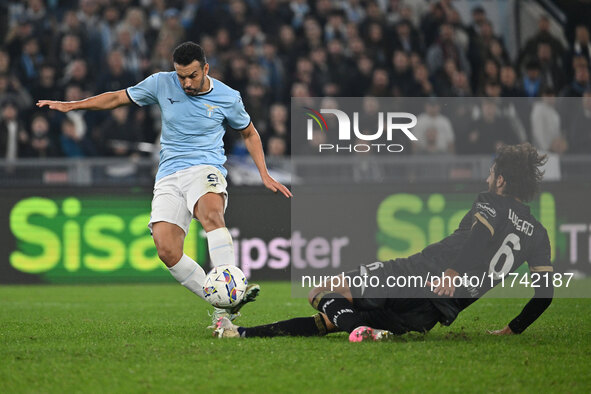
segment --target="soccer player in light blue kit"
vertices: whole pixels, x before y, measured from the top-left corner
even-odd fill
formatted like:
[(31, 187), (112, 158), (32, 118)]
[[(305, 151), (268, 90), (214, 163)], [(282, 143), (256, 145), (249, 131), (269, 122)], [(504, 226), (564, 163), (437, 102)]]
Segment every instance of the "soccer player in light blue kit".
[[(225, 225), (224, 214), (228, 200), (224, 151), (222, 138), (225, 132), (224, 124), (240, 132), (247, 148), (257, 167), (264, 185), (274, 192), (280, 192), (288, 198), (292, 196), (289, 190), (270, 176), (266, 166), (260, 137), (246, 111), (239, 92), (208, 76), (209, 67), (203, 49), (193, 42), (185, 42), (177, 47), (173, 53), (174, 71), (155, 73), (133, 87), (113, 92), (108, 92), (79, 101), (67, 102), (40, 100), (36, 105), (64, 112), (75, 110), (105, 110), (131, 104), (142, 106), (156, 104), (161, 108), (162, 122), (160, 161), (154, 188), (151, 216), (149, 224), (159, 256), (171, 273), (181, 284), (200, 297), (204, 298), (202, 287), (206, 274), (199, 264), (183, 253), (183, 243), (193, 217), (200, 221), (207, 235), (210, 258), (213, 265), (236, 264), (232, 238)], [(213, 316), (214, 323), (222, 316), (235, 317), (244, 304), (254, 300), (260, 289), (258, 285), (254, 284), (249, 286), (242, 302), (231, 310), (216, 309)]]

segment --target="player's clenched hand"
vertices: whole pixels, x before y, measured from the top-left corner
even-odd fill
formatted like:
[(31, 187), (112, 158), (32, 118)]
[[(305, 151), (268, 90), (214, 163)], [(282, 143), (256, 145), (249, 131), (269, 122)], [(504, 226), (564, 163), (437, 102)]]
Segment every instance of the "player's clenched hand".
[(50, 100), (40, 100), (36, 103), (37, 107), (41, 108), (46, 106), (50, 109), (57, 110), (61, 112), (67, 112), (73, 109), (74, 109), (71, 102), (54, 101)]
[(432, 291), (439, 296), (446, 296), (453, 297), (455, 290), (455, 286), (453, 285), (453, 281), (454, 277), (458, 276), (460, 274), (458, 272), (450, 268), (445, 271), (442, 276), (437, 283), (432, 284), (431, 282), (427, 282), (427, 286), (432, 287)]
[(494, 330), (487, 330), (488, 333), (492, 335), (498, 335), (496, 336), (505, 335), (510, 335), (514, 334), (510, 327), (508, 325), (503, 328), (504, 329)]
[(284, 196), (288, 198), (293, 197), (292, 193), (289, 190), (289, 189), (277, 181), (272, 177), (270, 175), (262, 176), (262, 180), (265, 186), (269, 189), (274, 192), (281, 192)]

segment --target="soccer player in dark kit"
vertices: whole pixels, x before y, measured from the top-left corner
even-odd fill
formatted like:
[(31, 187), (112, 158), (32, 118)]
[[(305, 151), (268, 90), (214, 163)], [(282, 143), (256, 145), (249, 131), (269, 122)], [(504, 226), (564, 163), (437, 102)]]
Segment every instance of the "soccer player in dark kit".
[[(314, 316), (297, 318), (255, 327), (242, 327), (234, 325), (226, 318), (219, 318), (214, 335), (226, 337), (316, 336), (339, 331), (349, 332), (349, 341), (378, 340), (412, 331), (427, 332), (438, 322), (449, 326), (459, 313), (504, 280), (506, 276), (527, 261), (535, 294), (518, 316), (502, 329), (490, 332), (497, 335), (520, 334), (550, 306), (554, 292), (549, 239), (545, 227), (531, 215), (529, 207), (523, 203), (532, 200), (544, 175), (540, 168), (546, 161), (546, 155), (541, 155), (529, 143), (499, 148), (487, 179), (488, 191), (480, 193), (454, 233), (434, 244), (428, 246), (421, 252), (406, 258), (363, 265), (337, 278), (336, 285), (313, 288), (309, 295), (310, 304), (320, 312)], [(418, 281), (413, 287), (367, 286), (367, 283), (388, 283), (387, 278), (426, 278), (424, 282)]]

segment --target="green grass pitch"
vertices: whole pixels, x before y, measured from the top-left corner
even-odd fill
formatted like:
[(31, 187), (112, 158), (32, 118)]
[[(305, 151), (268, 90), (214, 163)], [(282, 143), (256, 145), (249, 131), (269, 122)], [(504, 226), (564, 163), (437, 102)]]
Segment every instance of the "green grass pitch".
[[(320, 338), (214, 339), (205, 327), (209, 321), (206, 304), (177, 284), (163, 285), (25, 286), (0, 286), (0, 393), (41, 392), (61, 393), (228, 392), (389, 392), (393, 391), (434, 392), (591, 392), (591, 299), (556, 299), (544, 315), (521, 336), (495, 337), (486, 334), (485, 330), (501, 328), (516, 315), (527, 301), (523, 299), (482, 299), (464, 312), (451, 327), (435, 327), (428, 335), (410, 334), (385, 343), (348, 343), (346, 334), (335, 334)], [(238, 321), (244, 325), (255, 325), (291, 317), (312, 315), (313, 311), (304, 300), (291, 298), (290, 283), (263, 283), (259, 301), (244, 308), (244, 316)]]

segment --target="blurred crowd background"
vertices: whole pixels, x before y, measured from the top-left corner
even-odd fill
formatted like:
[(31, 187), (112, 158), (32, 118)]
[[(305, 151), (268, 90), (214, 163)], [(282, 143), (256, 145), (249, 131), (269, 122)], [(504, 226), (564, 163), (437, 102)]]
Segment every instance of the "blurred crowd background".
[[(427, 98), (416, 128), (422, 142), (407, 151), (414, 154), (444, 153), (453, 154), (492, 153), (499, 142), (530, 141), (540, 149), (560, 154), (591, 152), (591, 103), (589, 18), (586, 25), (567, 20), (563, 41), (551, 33), (549, 17), (541, 15), (532, 35), (511, 56), (485, 9), (476, 2), (464, 19), (451, 1), (351, 0), (283, 0), (199, 0), (177, 1), (153, 0), (30, 0), (1, 2), (0, 17), (0, 157), (8, 159), (47, 157), (105, 157), (150, 155), (157, 151), (160, 123), (159, 108), (130, 106), (102, 112), (80, 111), (65, 114), (36, 108), (34, 104), (39, 99), (77, 100), (103, 92), (127, 88), (154, 72), (172, 70), (172, 51), (179, 43), (191, 39), (204, 47), (210, 66), (210, 75), (240, 91), (254, 123), (260, 133), (267, 156), (286, 156), (290, 154), (290, 97), (480, 97), (471, 103), (477, 110), (468, 110), (459, 127), (437, 100)], [(225, 139), (227, 153), (239, 156), (247, 153), (237, 133), (228, 132)], [(515, 111), (506, 105), (515, 97), (524, 97), (528, 108)], [(568, 100), (561, 110), (561, 97), (576, 97)]]

